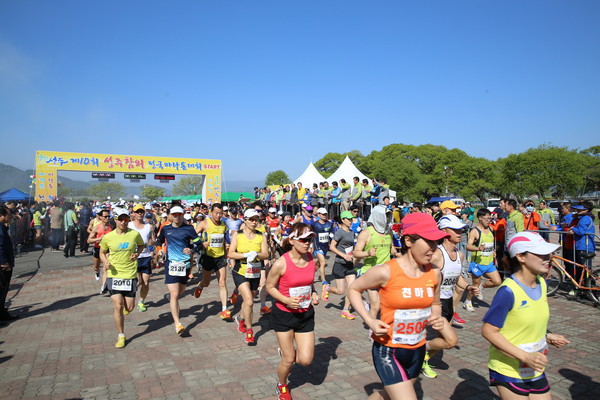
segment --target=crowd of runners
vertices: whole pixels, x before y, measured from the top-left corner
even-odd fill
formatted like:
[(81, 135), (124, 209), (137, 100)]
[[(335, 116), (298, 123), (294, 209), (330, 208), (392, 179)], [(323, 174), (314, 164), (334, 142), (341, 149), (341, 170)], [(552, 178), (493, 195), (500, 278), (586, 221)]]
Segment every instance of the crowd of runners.
[[(76, 242), (80, 241), (80, 253), (86, 253), (91, 245), (94, 261), (93, 277), (99, 282), (99, 292), (111, 297), (119, 349), (126, 346), (125, 316), (136, 309), (143, 313), (150, 305), (145, 301), (151, 289), (150, 276), (164, 272), (174, 333), (182, 336), (187, 329), (180, 317), (179, 301), (191, 279), (199, 278), (193, 296), (205, 302), (204, 289), (210, 285), (215, 275), (221, 309), (218, 318), (234, 321), (244, 343), (256, 346), (253, 329), (257, 299), (261, 316), (269, 314), (281, 358), (277, 370), (277, 397), (282, 400), (293, 398), (286, 383), (294, 363), (309, 366), (314, 358), (315, 307), (321, 302), (341, 301), (343, 307), (339, 317), (354, 321), (356, 313), (365, 323), (354, 325), (356, 329), (365, 329), (365, 339), (372, 342), (373, 365), (385, 388), (369, 398), (416, 399), (414, 381), (420, 374), (433, 379), (438, 374), (427, 362), (437, 351), (454, 348), (460, 340), (452, 326), (465, 324), (458, 311), (474, 312), (473, 302), (482, 300), (487, 288), (499, 287), (483, 320), (482, 335), (490, 343), (489, 362), (490, 385), (495, 386), (502, 399), (551, 399), (550, 388), (545, 373), (547, 345), (562, 347), (570, 342), (563, 336), (547, 331), (549, 312), (543, 275), (548, 270), (550, 256), (562, 246), (548, 239), (549, 231), (564, 231), (562, 250), (565, 257), (588, 265), (596, 248), (589, 236), (595, 233), (593, 206), (588, 202), (565, 205), (559, 222), (553, 216), (541, 217), (531, 199), (519, 204), (515, 199), (501, 199), (500, 208), (492, 211), (452, 203), (400, 205), (385, 195), (370, 203), (361, 200), (364, 185), (354, 179), (358, 197), (351, 195), (338, 204), (313, 202), (310, 196), (290, 207), (272, 197), (263, 196), (252, 202), (220, 204), (146, 203), (36, 204), (31, 210), (36, 247), (48, 243), (55, 252), (62, 247), (54, 227), (45, 233), (43, 220), (60, 218), (65, 236), (64, 257), (74, 257)], [(0, 206), (2, 253), (6, 251), (10, 210)], [(2, 273), (7, 273), (14, 265), (14, 258), (0, 260)], [(233, 305), (241, 300), (240, 312), (232, 316)]]

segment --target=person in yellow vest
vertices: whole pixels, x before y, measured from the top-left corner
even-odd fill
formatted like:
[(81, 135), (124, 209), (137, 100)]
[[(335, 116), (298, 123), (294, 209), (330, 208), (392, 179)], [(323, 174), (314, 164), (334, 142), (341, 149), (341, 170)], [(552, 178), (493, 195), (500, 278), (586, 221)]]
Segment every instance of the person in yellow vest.
[(510, 257), (510, 266), (515, 272), (505, 280), (496, 293), (489, 309), (483, 319), (482, 336), (490, 342), (488, 366), (490, 378), (490, 386), (495, 386), (501, 399), (520, 399), (529, 398), (539, 400), (548, 400), (552, 398), (548, 381), (544, 372), (548, 360), (547, 353), (549, 344), (559, 348), (571, 342), (563, 336), (546, 331), (549, 317), (549, 308), (546, 295), (546, 282), (541, 276), (549, 270), (552, 253), (558, 249), (559, 245), (546, 242), (539, 234), (531, 232), (523, 232), (515, 235), (508, 243), (508, 250)]
[[(383, 264), (389, 261), (391, 254), (396, 254), (396, 250), (392, 245), (392, 234), (389, 225), (391, 214), (384, 205), (378, 205), (373, 208), (368, 221), (368, 225), (367, 229), (362, 230), (358, 237), (353, 252), (353, 256), (358, 259), (363, 259), (363, 264), (357, 267), (357, 278), (364, 274), (373, 266)], [(369, 305), (369, 312), (372, 318), (376, 318), (380, 308), (380, 304), (378, 291), (374, 289), (367, 289)]]
[(222, 306), (220, 317), (222, 319), (231, 319), (231, 313), (227, 308), (228, 293), (226, 282), (226, 268), (227, 264), (225, 234), (227, 230), (226, 224), (222, 221), (223, 211), (223, 207), (220, 203), (216, 203), (211, 206), (210, 216), (197, 224), (196, 231), (203, 239), (204, 251), (200, 259), (200, 263), (202, 266), (202, 280), (198, 284), (193, 295), (197, 298), (201, 295), (203, 288), (209, 286), (213, 271), (215, 272), (219, 287), (219, 295)]
[[(470, 230), (466, 249), (472, 253), (468, 271), (472, 277), (472, 285), (479, 288), (478, 300), (483, 300), (483, 292), (484, 288), (490, 288), (499, 286), (502, 280), (494, 262), (495, 256), (495, 241), (493, 232), (490, 227), (491, 217), (491, 213), (487, 208), (483, 208), (477, 211), (478, 224)], [(472, 304), (472, 299), (475, 293), (470, 291), (462, 307), (468, 311), (473, 312), (474, 308)], [(459, 295), (454, 297), (456, 307), (462, 295), (462, 291), (455, 291)], [(481, 275), (484, 275), (490, 279), (482, 283)]]
[(239, 231), (233, 233), (228, 253), (229, 258), (234, 260), (235, 262), (232, 272), (233, 279), (238, 291), (242, 297), (243, 301), (241, 308), (241, 315), (236, 315), (235, 320), (238, 327), (238, 331), (245, 334), (245, 340), (248, 345), (253, 345), (255, 342), (252, 326), (254, 297), (261, 281), (261, 271), (263, 268), (263, 263), (269, 256), (266, 234), (257, 230), (260, 220), (258, 211), (254, 209), (247, 209), (244, 213), (244, 223)]

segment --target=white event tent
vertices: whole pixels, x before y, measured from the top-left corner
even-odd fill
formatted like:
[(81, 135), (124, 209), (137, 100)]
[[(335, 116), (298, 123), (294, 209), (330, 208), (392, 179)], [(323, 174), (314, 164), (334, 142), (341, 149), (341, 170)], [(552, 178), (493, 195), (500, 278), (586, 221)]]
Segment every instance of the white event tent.
[(296, 179), (292, 181), (295, 185), (296, 183), (301, 182), (304, 188), (311, 188), (314, 183), (318, 184), (321, 182), (325, 181), (325, 179), (318, 171), (312, 161), (302, 174)]
[(338, 168), (327, 180), (331, 185), (333, 181), (339, 182), (341, 178), (344, 178), (348, 184), (353, 185), (353, 177), (358, 177), (360, 182), (364, 179), (368, 179), (370, 184), (372, 180), (362, 173), (361, 173), (347, 155), (343, 162)]

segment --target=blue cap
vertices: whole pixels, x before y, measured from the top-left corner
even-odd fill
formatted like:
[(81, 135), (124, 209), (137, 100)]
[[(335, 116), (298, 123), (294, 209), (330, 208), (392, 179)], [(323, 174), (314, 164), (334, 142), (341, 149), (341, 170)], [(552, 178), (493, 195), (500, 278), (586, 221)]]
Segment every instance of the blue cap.
[(587, 210), (587, 208), (582, 205), (578, 204), (577, 205), (573, 205), (569, 208), (580, 210)]

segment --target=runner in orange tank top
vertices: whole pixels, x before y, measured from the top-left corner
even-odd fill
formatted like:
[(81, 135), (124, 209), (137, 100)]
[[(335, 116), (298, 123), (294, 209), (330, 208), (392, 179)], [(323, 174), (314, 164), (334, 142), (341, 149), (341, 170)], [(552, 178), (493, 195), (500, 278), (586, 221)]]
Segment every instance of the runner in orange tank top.
[[(441, 315), (439, 284), (441, 276), (440, 270), (431, 264), (432, 257), (437, 248), (438, 241), (448, 235), (439, 229), (433, 217), (425, 213), (415, 213), (407, 215), (403, 220), (402, 256), (383, 264), (375, 266), (353, 282), (349, 289), (348, 296), (355, 310), (372, 330), (373, 347), (372, 351), (374, 366), (384, 386), (384, 392), (373, 393), (368, 399), (417, 399), (413, 384), (420, 372), (426, 349), (425, 327), (429, 325), (440, 333), (443, 338), (450, 342), (456, 342), (456, 336), (449, 323)], [(362, 292), (369, 289), (379, 289), (381, 305), (381, 314), (380, 319), (373, 318), (366, 309), (362, 301)]]

